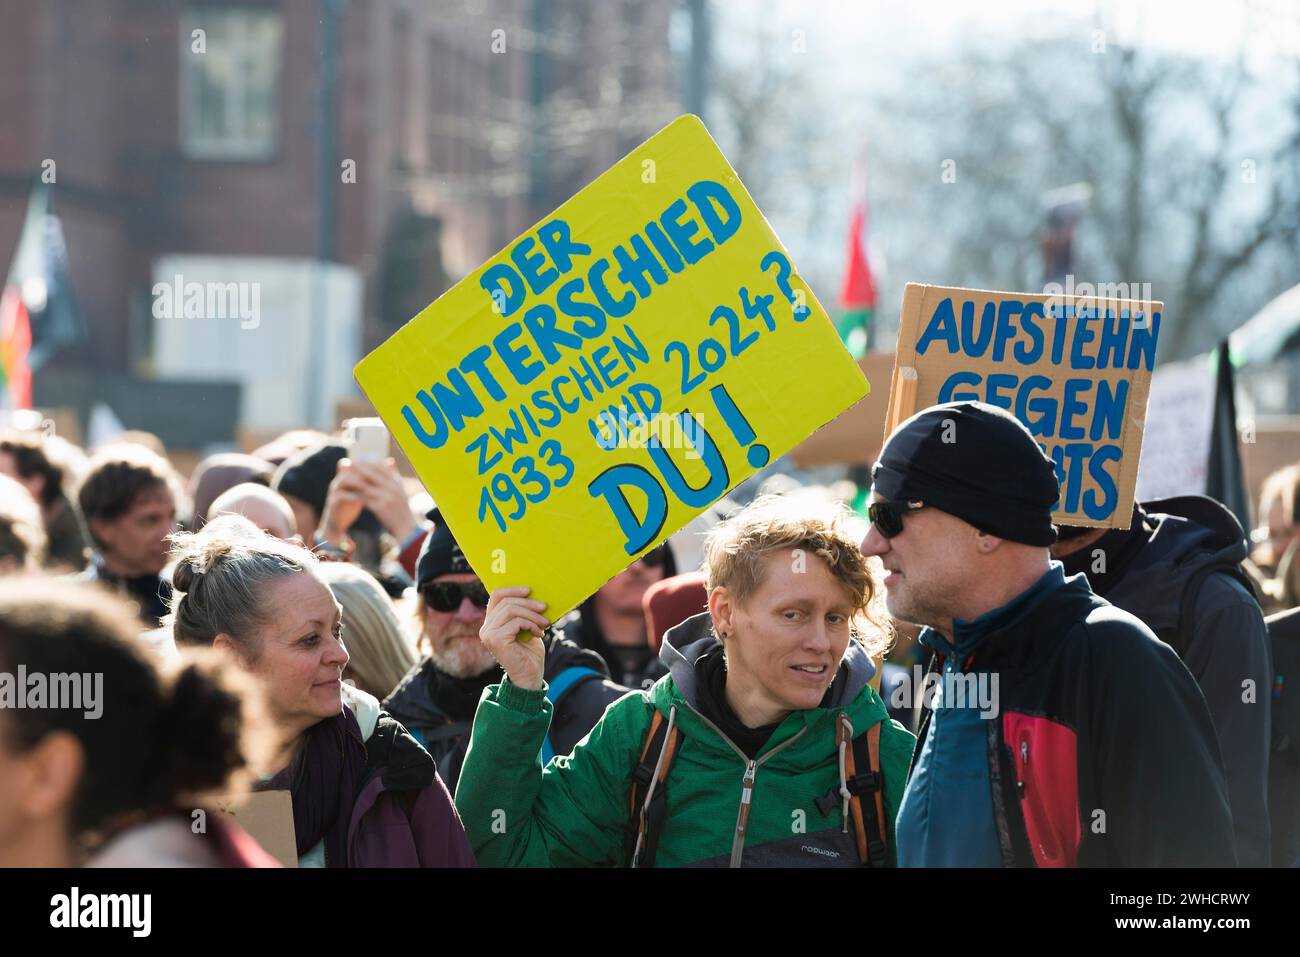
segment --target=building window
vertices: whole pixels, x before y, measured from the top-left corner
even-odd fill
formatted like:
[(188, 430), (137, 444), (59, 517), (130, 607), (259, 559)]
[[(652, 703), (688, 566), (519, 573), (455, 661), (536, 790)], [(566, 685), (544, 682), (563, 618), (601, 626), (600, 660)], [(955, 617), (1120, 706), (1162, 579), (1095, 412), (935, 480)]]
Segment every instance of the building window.
[(181, 132), (183, 153), (191, 158), (221, 160), (258, 160), (274, 157), (279, 143), (279, 95), (283, 23), (279, 12), (256, 8), (194, 7), (181, 20)]

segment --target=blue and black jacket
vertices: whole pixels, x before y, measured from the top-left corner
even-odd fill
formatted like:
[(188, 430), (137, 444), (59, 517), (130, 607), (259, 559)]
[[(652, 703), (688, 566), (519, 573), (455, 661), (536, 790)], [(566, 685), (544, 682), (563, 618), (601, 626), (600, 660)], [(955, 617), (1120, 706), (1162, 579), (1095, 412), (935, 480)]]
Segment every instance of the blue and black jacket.
[[(997, 715), (984, 722), (983, 754), (987, 767), (993, 822), (1001, 866), (1235, 866), (1232, 816), (1215, 730), (1203, 695), (1184, 663), (1139, 620), (1092, 593), (1083, 575), (1075, 575), (986, 636), (957, 670), (998, 673)], [(960, 802), (971, 781), (923, 765), (922, 750), (933, 714), (924, 713), (905, 804), (915, 785), (931, 789), (922, 806), (939, 809)], [(943, 670), (944, 656), (936, 655), (931, 670)], [(972, 832), (983, 832), (983, 822), (972, 822)], [(900, 828), (900, 860), (905, 856)]]

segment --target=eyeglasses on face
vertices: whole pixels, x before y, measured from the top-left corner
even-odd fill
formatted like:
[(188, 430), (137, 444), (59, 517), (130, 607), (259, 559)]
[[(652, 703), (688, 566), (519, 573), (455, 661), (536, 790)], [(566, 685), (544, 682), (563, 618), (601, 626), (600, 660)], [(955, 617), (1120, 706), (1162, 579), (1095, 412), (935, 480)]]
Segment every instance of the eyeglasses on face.
[(464, 598), (469, 598), (472, 603), (480, 608), (486, 609), (489, 597), (488, 591), (480, 581), (463, 583), (455, 582), (435, 582), (427, 584), (420, 590), (428, 607), (439, 612), (453, 612), (459, 609)]
[(874, 502), (869, 505), (868, 512), (869, 519), (886, 539), (892, 538), (903, 532), (903, 518), (909, 512), (924, 508), (924, 502), (917, 500), (888, 500)]

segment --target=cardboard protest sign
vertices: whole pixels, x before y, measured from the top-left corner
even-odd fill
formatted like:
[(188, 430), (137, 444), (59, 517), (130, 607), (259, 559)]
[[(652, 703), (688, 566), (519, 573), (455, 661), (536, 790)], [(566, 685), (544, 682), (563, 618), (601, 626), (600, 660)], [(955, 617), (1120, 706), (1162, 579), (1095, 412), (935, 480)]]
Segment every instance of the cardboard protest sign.
[[(874, 462), (883, 443), (883, 432), (888, 406), (888, 391), (875, 388), (861, 400), (791, 450), (788, 457), (799, 469), (831, 465), (868, 465)], [(892, 351), (870, 353), (858, 359), (858, 366), (869, 382), (882, 383), (890, 379), (896, 358)]]
[(571, 609), (636, 557), (654, 547), (733, 487), (865, 395), (869, 386), (768, 224), (697, 116), (683, 116), (670, 124), (415, 317), (355, 367), (356, 378), (428, 489), (476, 572), (488, 587), (528, 584), (553, 618)]
[(1053, 520), (1061, 524), (1102, 527), (1129, 527), (1150, 385), (1163, 304), (1158, 302), (1074, 296), (1049, 296), (908, 284), (905, 291), (886, 433), (923, 407), (954, 401), (983, 401), (1007, 409), (1024, 423), (1056, 465), (1062, 495)]
[(291, 791), (285, 790), (268, 790), (215, 799), (216, 811), (232, 820), (283, 866), (297, 868), (298, 860)]

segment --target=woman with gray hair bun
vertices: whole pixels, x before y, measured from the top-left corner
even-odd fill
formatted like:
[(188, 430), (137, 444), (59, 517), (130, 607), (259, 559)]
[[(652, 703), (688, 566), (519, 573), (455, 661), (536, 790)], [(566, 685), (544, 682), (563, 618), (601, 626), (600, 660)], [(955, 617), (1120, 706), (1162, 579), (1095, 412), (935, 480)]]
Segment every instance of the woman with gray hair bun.
[(431, 757), (368, 693), (341, 683), (349, 658), (343, 639), (342, 610), (323, 579), (316, 557), (299, 546), (270, 537), (241, 516), (227, 515), (214, 519), (198, 533), (172, 536), (175, 565), (170, 622), (178, 645), (211, 645), (229, 654), (263, 684), (282, 747), (261, 788), (291, 791), (299, 865), (317, 867), (423, 866), (473, 866), (473, 858), (460, 821)]

